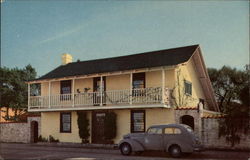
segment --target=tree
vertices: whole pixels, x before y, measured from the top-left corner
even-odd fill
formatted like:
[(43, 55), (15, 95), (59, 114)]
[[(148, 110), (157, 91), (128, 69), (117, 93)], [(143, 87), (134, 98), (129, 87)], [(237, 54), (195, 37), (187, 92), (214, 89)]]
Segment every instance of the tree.
[(88, 121), (86, 112), (82, 111), (77, 111), (78, 118), (77, 120), (79, 131), (79, 135), (82, 140), (82, 143), (87, 143), (89, 142), (88, 139), (90, 135), (89, 132), (89, 119)]
[[(28, 89), (26, 82), (30, 80), (35, 79), (36, 75), (36, 71), (35, 70), (31, 65), (27, 65), (25, 68), (21, 69), (16, 68), (10, 69), (5, 67), (1, 68), (0, 69), (0, 89), (1, 97), (0, 106), (2, 107), (6, 107), (7, 109), (6, 117), (3, 117), (7, 120), (12, 120), (17, 121), (18, 119), (17, 111), (20, 109), (27, 109), (28, 99), (28, 95), (27, 87)], [(9, 109), (10, 108), (11, 108), (15, 111), (15, 115), (11, 118), (8, 113)]]
[(240, 142), (240, 135), (243, 133), (247, 133), (249, 128), (249, 70), (237, 70), (236, 68), (232, 68), (228, 66), (223, 66), (221, 69), (209, 68), (208, 71), (215, 93), (218, 104), (221, 112), (225, 114), (225, 118), (220, 121), (220, 125), (219, 136), (225, 136), (227, 141), (231, 143), (231, 146), (234, 146), (235, 144)]

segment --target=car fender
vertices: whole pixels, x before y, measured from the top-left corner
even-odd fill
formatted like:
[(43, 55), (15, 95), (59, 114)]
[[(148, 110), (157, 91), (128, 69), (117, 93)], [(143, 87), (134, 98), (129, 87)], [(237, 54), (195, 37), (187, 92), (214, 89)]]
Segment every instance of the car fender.
[(169, 141), (166, 146), (166, 152), (168, 152), (169, 147), (172, 145), (176, 145), (180, 146), (182, 152), (190, 153), (193, 152), (193, 148), (192, 145), (184, 143), (180, 141), (175, 141), (177, 140), (173, 141)]
[(120, 148), (123, 143), (127, 143), (130, 144), (130, 145), (132, 149), (132, 151), (144, 151), (144, 149), (142, 145), (138, 142), (132, 139), (125, 139), (121, 141), (120, 142), (118, 146)]

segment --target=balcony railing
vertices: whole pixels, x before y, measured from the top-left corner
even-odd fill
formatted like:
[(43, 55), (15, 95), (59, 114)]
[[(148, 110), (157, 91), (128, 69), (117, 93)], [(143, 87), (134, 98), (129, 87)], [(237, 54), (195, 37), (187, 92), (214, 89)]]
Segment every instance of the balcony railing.
[[(131, 105), (137, 105), (158, 104), (162, 104), (171, 105), (171, 94), (172, 90), (165, 87), (165, 91), (163, 92), (161, 87), (155, 87), (153, 88), (148, 88), (128, 90), (118, 90), (106, 91), (102, 93), (98, 92), (92, 92), (72, 94), (65, 94), (46, 96), (31, 96), (29, 100), (29, 110), (35, 109), (39, 109), (68, 108), (85, 108), (89, 106), (94, 106), (98, 107), (105, 106), (115, 106), (124, 105), (122, 106)], [(164, 92), (164, 101), (162, 98)]]

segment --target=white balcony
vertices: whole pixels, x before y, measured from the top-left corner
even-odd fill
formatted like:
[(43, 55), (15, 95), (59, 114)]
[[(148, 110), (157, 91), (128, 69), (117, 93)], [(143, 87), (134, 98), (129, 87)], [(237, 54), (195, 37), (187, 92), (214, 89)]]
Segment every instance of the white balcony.
[(28, 111), (46, 111), (67, 110), (82, 110), (105, 109), (109, 109), (130, 108), (137, 107), (135, 108), (146, 107), (171, 107), (171, 94), (172, 90), (165, 87), (165, 91), (162, 91), (162, 87), (155, 87), (153, 88), (149, 88), (126, 90), (116, 90), (101, 92), (103, 93), (97, 92), (92, 92), (72, 94), (65, 94), (46, 96), (30, 96), (29, 100)]

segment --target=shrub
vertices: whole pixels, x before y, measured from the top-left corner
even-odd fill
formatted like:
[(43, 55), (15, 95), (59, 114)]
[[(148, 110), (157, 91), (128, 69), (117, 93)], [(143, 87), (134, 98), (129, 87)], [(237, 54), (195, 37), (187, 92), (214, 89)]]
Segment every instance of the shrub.
[(59, 139), (55, 139), (53, 136), (49, 135), (49, 142), (59, 142)]
[(39, 134), (38, 141), (39, 142), (48, 142), (48, 139), (44, 137), (43, 137), (40, 135)]
[(89, 143), (88, 139), (90, 135), (89, 132), (89, 119), (88, 121), (86, 112), (80, 111), (77, 112), (78, 117), (77, 121), (79, 130), (79, 135), (82, 140), (82, 143)]

